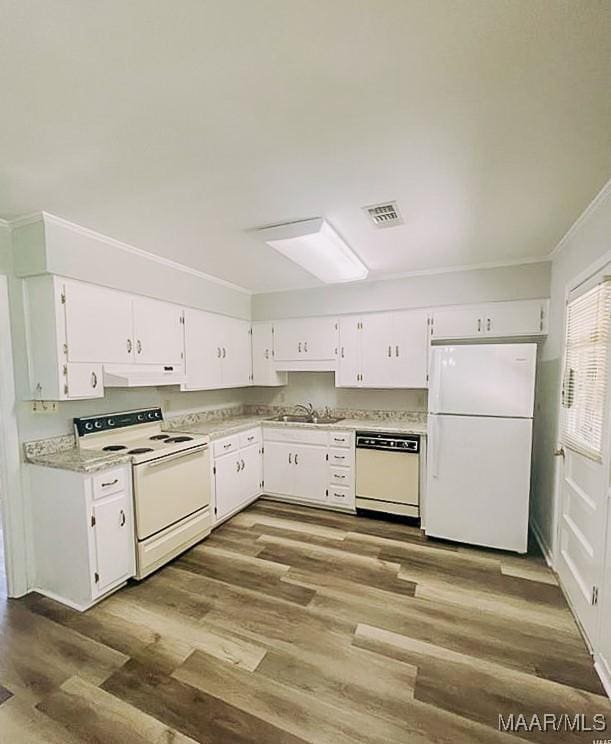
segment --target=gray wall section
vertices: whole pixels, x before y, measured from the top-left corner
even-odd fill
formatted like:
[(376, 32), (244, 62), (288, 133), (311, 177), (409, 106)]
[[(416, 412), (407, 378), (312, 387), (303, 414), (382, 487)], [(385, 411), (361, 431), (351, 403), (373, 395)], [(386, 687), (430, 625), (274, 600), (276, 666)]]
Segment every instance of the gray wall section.
[(533, 472), (533, 487), (531, 505), (531, 518), (548, 548), (553, 553), (556, 537), (556, 519), (558, 507), (556, 483), (558, 460), (552, 455), (559, 438), (558, 415), (564, 330), (564, 319), (566, 292), (580, 275), (605, 256), (611, 249), (611, 181), (567, 236), (552, 263), (551, 278), (550, 325), (548, 337), (541, 351), (538, 373)]
[(545, 262), (514, 266), (452, 272), (357, 284), (329, 286), (303, 290), (297, 290), (254, 295), (252, 299), (252, 316), (254, 320), (268, 320), (277, 318), (341, 314), (415, 307), (472, 303), (501, 300), (532, 299), (549, 296), (550, 286), (550, 264)]

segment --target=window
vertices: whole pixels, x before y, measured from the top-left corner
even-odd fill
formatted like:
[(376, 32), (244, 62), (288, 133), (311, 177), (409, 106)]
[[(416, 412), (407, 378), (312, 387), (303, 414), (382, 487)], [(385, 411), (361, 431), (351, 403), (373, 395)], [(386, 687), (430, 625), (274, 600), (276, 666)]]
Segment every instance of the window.
[(607, 388), (611, 306), (611, 280), (606, 280), (570, 302), (567, 309), (565, 360), (562, 393), (562, 440), (569, 447), (592, 459), (602, 460), (604, 415)]

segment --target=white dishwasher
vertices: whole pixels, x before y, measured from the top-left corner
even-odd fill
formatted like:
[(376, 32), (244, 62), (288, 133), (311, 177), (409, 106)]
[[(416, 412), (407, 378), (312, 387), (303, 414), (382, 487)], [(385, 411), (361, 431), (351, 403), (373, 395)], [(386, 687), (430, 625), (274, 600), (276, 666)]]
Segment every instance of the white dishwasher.
[(420, 517), (420, 435), (356, 431), (356, 508), (414, 517)]

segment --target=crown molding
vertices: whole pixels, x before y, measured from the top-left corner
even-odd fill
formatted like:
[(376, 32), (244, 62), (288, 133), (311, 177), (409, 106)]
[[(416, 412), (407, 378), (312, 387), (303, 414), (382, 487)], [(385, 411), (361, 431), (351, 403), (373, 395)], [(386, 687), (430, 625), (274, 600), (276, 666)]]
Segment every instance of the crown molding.
[(557, 257), (577, 231), (605, 199), (611, 196), (611, 179), (609, 179), (588, 205), (572, 224), (567, 231), (548, 255), (547, 260), (552, 260)]
[(40, 221), (58, 225), (82, 236), (91, 238), (126, 252), (175, 270), (247, 295), (252, 295), (252, 291), (246, 288), (210, 274), (198, 270), (181, 263), (136, 247), (77, 224), (47, 212), (43, 211), (22, 216), (12, 220), (7, 221), (12, 230)]

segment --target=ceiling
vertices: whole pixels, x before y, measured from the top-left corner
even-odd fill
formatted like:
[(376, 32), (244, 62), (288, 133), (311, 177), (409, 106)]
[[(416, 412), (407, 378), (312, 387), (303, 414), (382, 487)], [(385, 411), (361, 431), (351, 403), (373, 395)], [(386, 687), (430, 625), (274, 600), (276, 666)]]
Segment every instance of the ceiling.
[[(3, 103), (0, 119), (0, 216), (6, 219), (43, 210), (258, 292), (318, 285), (317, 280), (247, 232), (251, 227), (325, 215), (367, 265), (373, 278), (461, 266), (513, 263), (545, 257), (611, 175), (611, 3), (604, 0), (185, 0), (110, 0), (100, 3), (48, 0), (0, 0), (0, 87)], [(360, 208), (388, 200), (398, 201), (405, 224), (376, 231)]]

